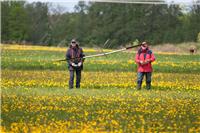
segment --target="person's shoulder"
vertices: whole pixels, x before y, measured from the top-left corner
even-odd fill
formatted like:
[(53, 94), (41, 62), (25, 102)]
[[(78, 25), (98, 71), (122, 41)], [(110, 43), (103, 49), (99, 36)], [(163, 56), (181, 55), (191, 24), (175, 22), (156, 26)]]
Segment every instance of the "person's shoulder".
[(82, 51), (83, 51), (83, 48), (81, 47), (78, 48)]
[(67, 51), (70, 51), (71, 49), (72, 48), (67, 48)]
[(150, 54), (154, 53), (152, 51), (152, 50), (149, 49), (148, 52)]
[(137, 52), (137, 54), (141, 54), (142, 50), (140, 47)]

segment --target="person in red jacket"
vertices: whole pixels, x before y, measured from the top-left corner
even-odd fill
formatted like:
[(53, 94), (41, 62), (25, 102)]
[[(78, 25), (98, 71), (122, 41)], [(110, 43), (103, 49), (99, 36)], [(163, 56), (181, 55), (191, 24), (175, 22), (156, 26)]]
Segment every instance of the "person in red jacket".
[(151, 89), (151, 78), (153, 69), (151, 64), (154, 60), (155, 62), (155, 57), (152, 51), (149, 49), (148, 44), (147, 42), (143, 42), (142, 41), (141, 46), (137, 53), (135, 57), (135, 61), (138, 65), (138, 69), (137, 72), (138, 70), (137, 79), (137, 89), (140, 90), (141, 88), (144, 75), (146, 76), (146, 88), (147, 90)]

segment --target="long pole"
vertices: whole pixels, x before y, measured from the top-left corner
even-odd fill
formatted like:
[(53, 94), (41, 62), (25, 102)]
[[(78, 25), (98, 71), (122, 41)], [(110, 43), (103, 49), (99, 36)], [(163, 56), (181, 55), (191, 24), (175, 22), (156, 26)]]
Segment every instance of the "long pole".
[[(83, 59), (96, 57), (105, 56), (111, 54), (112, 54), (123, 51), (136, 47), (140, 46), (140, 44), (136, 45), (128, 47), (122, 49), (116, 50), (110, 52), (93, 55), (90, 55), (82, 57)], [(63, 59), (61, 60), (55, 60), (58, 61), (66, 61), (69, 59)], [(72, 59), (76, 59), (78, 58), (74, 58)], [(70, 58), (69, 60), (71, 60)]]

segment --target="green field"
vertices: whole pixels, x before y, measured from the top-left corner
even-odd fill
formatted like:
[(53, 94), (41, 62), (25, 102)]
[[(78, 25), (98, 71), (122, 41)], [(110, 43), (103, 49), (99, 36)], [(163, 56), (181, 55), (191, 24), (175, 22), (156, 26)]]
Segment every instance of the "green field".
[[(15, 49), (10, 46), (2, 46), (1, 65), (1, 130), (7, 132), (100, 132), (200, 132), (200, 86), (199, 82), (200, 76), (200, 55), (185, 55), (166, 53), (155, 53), (156, 61), (153, 65), (154, 69), (153, 78), (153, 86), (151, 91), (145, 90), (145, 83), (142, 90), (138, 91), (135, 89), (136, 83), (136, 65), (134, 62), (135, 51), (119, 53), (103, 57), (86, 59), (84, 63), (84, 70), (82, 74), (82, 78), (81, 89), (68, 90), (68, 83), (69, 75), (66, 62), (54, 62), (54, 60), (65, 58), (65, 49), (61, 50), (57, 48), (52, 49), (48, 48), (43, 49), (29, 48), (29, 46), (23, 46), (24, 49), (20, 48)], [(86, 49), (85, 55), (95, 54), (99, 52), (92, 52)]]
[[(27, 50), (29, 51), (7, 50), (6, 49), (2, 51), (2, 69), (21, 70), (48, 70), (46, 69), (53, 70), (67, 70), (66, 63), (64, 62), (55, 62), (54, 60), (60, 59), (64, 59), (65, 57), (65, 52), (55, 51), (51, 51)], [(182, 73), (200, 73), (200, 67), (198, 67), (200, 64), (200, 60), (199, 55), (187, 55), (165, 54), (159, 54), (155, 53), (156, 58), (156, 62), (154, 65), (154, 71), (157, 72), (162, 72), (167, 73), (165, 72)], [(84, 70), (87, 71), (136, 71), (136, 64), (134, 63), (134, 59), (135, 53), (129, 52), (131, 53), (119, 53), (107, 56), (87, 59), (85, 61), (85, 65)], [(84, 54), (88, 55), (95, 54), (94, 52), (87, 52)]]

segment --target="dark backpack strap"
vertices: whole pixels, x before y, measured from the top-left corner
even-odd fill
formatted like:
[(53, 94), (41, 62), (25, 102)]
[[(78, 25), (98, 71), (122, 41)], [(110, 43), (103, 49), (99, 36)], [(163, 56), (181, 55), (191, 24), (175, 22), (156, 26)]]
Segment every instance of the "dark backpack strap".
[[(151, 57), (152, 52), (153, 51), (149, 50), (148, 49), (147, 54), (151, 55), (149, 56)], [(145, 57), (146, 59), (146, 55), (145, 53)]]
[[(151, 50), (147, 50), (147, 53), (144, 54), (144, 59), (146, 59), (146, 54), (150, 54), (150, 58), (151, 57), (152, 51)], [(141, 47), (138, 51), (139, 57), (142, 52), (142, 50)]]
[(146, 52), (151, 55), (153, 53), (151, 52), (153, 51), (149, 50)]
[(77, 57), (80, 58), (81, 52), (81, 48), (78, 48), (78, 50)]
[(142, 49), (141, 47), (138, 51), (139, 57), (142, 52)]

